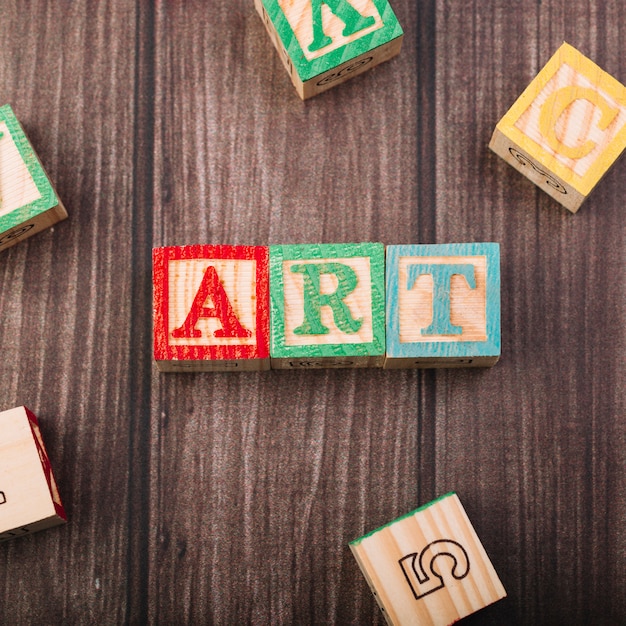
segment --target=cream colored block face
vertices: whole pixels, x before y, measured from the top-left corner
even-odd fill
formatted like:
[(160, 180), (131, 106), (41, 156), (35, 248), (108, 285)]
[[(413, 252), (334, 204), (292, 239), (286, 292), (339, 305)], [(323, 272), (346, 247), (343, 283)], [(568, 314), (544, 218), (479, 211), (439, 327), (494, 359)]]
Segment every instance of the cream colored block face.
[(456, 494), (449, 494), (351, 543), (350, 547), (381, 607), (389, 624), (396, 626), (448, 625), (505, 597), (506, 593)]
[[(370, 257), (356, 257), (352, 258), (341, 258), (283, 261), (283, 268), (285, 336), (285, 346), (305, 346), (313, 344), (351, 344), (368, 343), (373, 340), (372, 291), (370, 265)], [(361, 321), (359, 329), (355, 332), (348, 332), (338, 327), (335, 312), (331, 306), (322, 306), (320, 310), (321, 322), (329, 331), (325, 334), (297, 334), (296, 329), (302, 326), (305, 320), (305, 280), (303, 272), (293, 272), (292, 267), (307, 264), (319, 266), (327, 263), (347, 266), (353, 270), (358, 280), (356, 287), (347, 295), (341, 299), (347, 308), (352, 319)], [(330, 296), (337, 293), (339, 286), (337, 274), (331, 272), (320, 274), (320, 294)]]
[(309, 48), (314, 40), (313, 9), (311, 0), (278, 0), (279, 5), (288, 21), (296, 37), (306, 59), (310, 61), (358, 39), (382, 27), (383, 23), (377, 8), (371, 0), (348, 0), (348, 4), (358, 12), (364, 18), (372, 17), (374, 21), (372, 25), (347, 36), (342, 34), (347, 25), (331, 9), (327, 4), (322, 4), (321, 9), (323, 32), (333, 41), (320, 49), (312, 51)]
[(19, 152), (6, 123), (0, 121), (0, 216), (6, 215), (19, 208), (27, 205), (39, 199), (41, 195), (26, 165)]
[[(169, 282), (168, 345), (202, 346), (255, 345), (256, 339), (256, 288), (255, 284), (256, 262), (251, 260), (219, 260), (192, 259), (188, 260), (170, 260), (168, 267)], [(215, 332), (222, 329), (219, 316), (200, 316), (195, 323), (195, 329), (200, 332), (198, 337), (175, 337), (174, 331), (183, 326), (209, 267), (213, 268), (217, 275), (235, 315), (243, 328), (249, 331), (248, 336), (226, 337), (215, 336)], [(211, 308), (216, 307), (209, 296), (200, 306)]]
[[(433, 256), (421, 257), (400, 257), (398, 266), (399, 278), (398, 298), (400, 311), (399, 322), (401, 343), (444, 341), (456, 342), (463, 341), (485, 341), (487, 337), (486, 294), (486, 257), (482, 256), (437, 257)], [(454, 273), (450, 278), (450, 323), (460, 329), (459, 334), (427, 334), (423, 332), (433, 323), (433, 303), (434, 291), (432, 274), (426, 273), (416, 276), (414, 280), (409, 278), (409, 268), (420, 264), (427, 265), (464, 265), (473, 268), (468, 275), (473, 277), (475, 283), (471, 286), (464, 275)]]

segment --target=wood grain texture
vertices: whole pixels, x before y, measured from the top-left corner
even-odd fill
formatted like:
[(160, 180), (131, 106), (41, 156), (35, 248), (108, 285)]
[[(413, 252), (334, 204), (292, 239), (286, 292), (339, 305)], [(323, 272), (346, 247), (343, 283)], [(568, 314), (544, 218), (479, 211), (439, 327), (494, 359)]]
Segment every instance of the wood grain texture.
[(505, 597), (506, 593), (457, 495), (449, 493), (351, 542), (350, 547), (390, 626), (448, 626)]
[[(574, 217), (486, 148), (495, 124), (565, 39), (622, 83), (626, 80), (626, 5), (615, 0), (546, 0), (533, 4), (503, 1), (397, 0), (392, 4), (405, 33), (401, 56), (306, 103), (297, 99), (251, 1), (223, 3), (84, 0), (72, 3), (3, 1), (0, 25), (0, 83), (69, 211), (70, 219), (0, 254), (0, 410), (26, 403), (38, 416), (69, 524), (0, 546), (0, 621), (14, 624), (127, 623), (383, 624), (383, 618), (348, 549), (348, 542), (445, 492), (456, 490), (509, 596), (466, 620), (468, 624), (616, 624), (626, 617), (626, 481), (624, 259), (624, 163), (619, 161)], [(224, 243), (254, 245), (353, 241), (396, 243), (500, 242), (502, 253), (502, 359), (491, 371), (344, 370), (160, 375), (152, 363), (152, 246)]]

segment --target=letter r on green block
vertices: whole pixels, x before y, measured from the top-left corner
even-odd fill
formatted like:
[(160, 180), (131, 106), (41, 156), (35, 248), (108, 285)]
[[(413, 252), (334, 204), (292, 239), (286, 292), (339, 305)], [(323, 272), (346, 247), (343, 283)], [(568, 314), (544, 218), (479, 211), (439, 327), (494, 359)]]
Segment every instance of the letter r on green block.
[(326, 3), (333, 13), (345, 23), (345, 27), (342, 34), (345, 38), (374, 24), (375, 20), (373, 16), (364, 17), (346, 0), (311, 0), (312, 19), (313, 29), (313, 41), (308, 48), (310, 52), (315, 52), (331, 44), (333, 40), (324, 33), (322, 21), (322, 5)]
[(461, 275), (465, 277), (468, 285), (472, 290), (476, 288), (474, 265), (468, 264), (447, 264), (415, 264), (407, 266), (407, 289), (412, 289), (416, 281), (421, 275), (428, 274), (432, 276), (433, 284), (433, 314), (431, 324), (426, 328), (421, 329), (421, 334), (425, 336), (434, 335), (455, 335), (462, 334), (463, 330), (460, 326), (452, 325), (450, 317), (451, 307), (450, 301), (451, 279), (452, 275)]
[[(362, 325), (363, 319), (354, 319), (349, 308), (343, 300), (358, 286), (358, 277), (352, 268), (343, 263), (305, 263), (291, 266), (290, 272), (303, 274), (304, 319), (303, 323), (292, 331), (298, 335), (323, 335), (331, 332), (321, 321), (321, 306), (331, 306), (335, 323), (339, 329), (348, 334), (353, 334), (359, 331)], [(321, 294), (320, 279), (321, 274), (331, 274), (336, 276), (338, 284), (336, 290), (330, 294)]]

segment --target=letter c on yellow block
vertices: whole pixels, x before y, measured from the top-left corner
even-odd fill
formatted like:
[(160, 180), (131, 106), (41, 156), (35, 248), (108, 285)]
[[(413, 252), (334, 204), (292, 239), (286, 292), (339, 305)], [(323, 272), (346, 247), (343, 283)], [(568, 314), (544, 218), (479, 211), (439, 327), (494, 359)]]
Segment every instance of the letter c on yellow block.
[(551, 147), (558, 153), (572, 159), (579, 159), (587, 155), (598, 145), (590, 140), (579, 146), (570, 146), (565, 144), (556, 135), (556, 122), (569, 106), (579, 100), (586, 100), (600, 109), (602, 114), (598, 124), (599, 130), (606, 130), (619, 113), (619, 109), (615, 109), (594, 89), (576, 86), (562, 87), (550, 95), (541, 108), (539, 122), (540, 132), (546, 139)]

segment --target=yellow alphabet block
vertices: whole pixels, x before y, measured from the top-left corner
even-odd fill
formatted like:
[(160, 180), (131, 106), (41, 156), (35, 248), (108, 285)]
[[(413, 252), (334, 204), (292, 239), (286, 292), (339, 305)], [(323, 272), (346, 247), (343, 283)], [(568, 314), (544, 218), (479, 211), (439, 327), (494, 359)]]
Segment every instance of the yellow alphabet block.
[(497, 125), (490, 143), (491, 149), (569, 210), (575, 213), (592, 190), (626, 147), (626, 87), (620, 83), (567, 43), (563, 44)]

